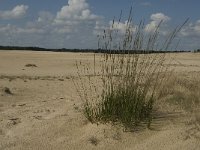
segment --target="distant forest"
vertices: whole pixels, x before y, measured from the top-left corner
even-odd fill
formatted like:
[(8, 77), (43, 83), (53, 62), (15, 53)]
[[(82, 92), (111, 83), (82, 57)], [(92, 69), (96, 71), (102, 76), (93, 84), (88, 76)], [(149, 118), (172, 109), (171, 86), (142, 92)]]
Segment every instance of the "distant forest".
[[(169, 53), (186, 52), (190, 52), (192, 51), (163, 51), (147, 50), (149, 51), (141, 50), (112, 50), (96, 49), (68, 49), (64, 48), (60, 49), (49, 49), (37, 47), (28, 47), (12, 46), (0, 46), (0, 50), (17, 50), (34, 51), (44, 51), (61, 52), (73, 52), (90, 53), (113, 53), (111, 54), (117, 53), (115, 54), (119, 53), (123, 53), (121, 54), (126, 53), (124, 54), (131, 53)], [(198, 50), (193, 50), (192, 52), (200, 52), (200, 49), (196, 49)]]

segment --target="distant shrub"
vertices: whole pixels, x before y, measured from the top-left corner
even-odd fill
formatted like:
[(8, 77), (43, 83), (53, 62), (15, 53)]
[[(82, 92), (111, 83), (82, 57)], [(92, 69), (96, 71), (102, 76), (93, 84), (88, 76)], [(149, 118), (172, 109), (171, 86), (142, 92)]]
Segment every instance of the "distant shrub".
[(8, 87), (4, 87), (6, 88), (3, 88), (4, 93), (11, 95), (13, 95), (13, 94), (9, 88)]
[(35, 64), (26, 64), (25, 67), (37, 67), (37, 65)]

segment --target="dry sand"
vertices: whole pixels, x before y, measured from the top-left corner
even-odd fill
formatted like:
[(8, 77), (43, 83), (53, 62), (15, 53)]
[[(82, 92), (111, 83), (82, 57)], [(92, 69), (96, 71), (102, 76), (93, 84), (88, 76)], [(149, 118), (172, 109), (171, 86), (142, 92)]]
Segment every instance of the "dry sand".
[[(71, 53), (40, 52), (18, 51), (0, 51), (0, 150), (26, 150), (30, 149), (45, 150), (79, 150), (101, 149), (110, 150), (153, 150), (157, 149), (164, 150), (200, 150), (200, 114), (198, 102), (188, 111), (175, 105), (165, 104), (161, 104), (157, 118), (153, 119), (152, 130), (144, 128), (137, 131), (131, 132), (124, 132), (122, 128), (116, 126), (91, 124), (84, 116), (81, 110), (82, 102), (77, 94), (70, 77), (76, 75), (76, 69), (75, 62), (79, 60), (93, 62), (93, 54)], [(176, 54), (176, 62), (171, 66), (176, 66), (177, 74), (182, 77), (187, 84), (196, 87), (195, 91), (199, 93), (200, 74), (200, 54), (188, 53)], [(183, 92), (187, 91), (187, 102), (186, 106), (191, 104), (189, 97), (196, 97), (196, 101), (200, 101), (198, 93), (192, 95), (188, 89), (181, 88)], [(33, 64), (28, 66), (26, 64)]]

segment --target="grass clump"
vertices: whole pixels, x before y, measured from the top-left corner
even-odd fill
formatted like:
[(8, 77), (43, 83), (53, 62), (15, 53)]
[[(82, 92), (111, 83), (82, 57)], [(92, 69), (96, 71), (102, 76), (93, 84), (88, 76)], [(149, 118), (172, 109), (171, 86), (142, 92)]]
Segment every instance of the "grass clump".
[[(179, 26), (171, 32), (165, 41), (161, 44), (159, 49), (157, 43), (159, 35), (159, 30), (162, 20), (157, 26), (154, 31), (154, 32), (146, 34), (144, 21), (141, 21), (138, 26), (133, 24), (131, 15), (132, 13), (132, 8), (125, 25), (125, 29), (123, 33), (121, 33), (118, 27), (120, 25), (121, 15), (119, 21), (114, 20), (110, 28), (104, 30), (103, 34), (99, 35), (98, 48), (104, 52), (103, 54), (94, 54), (94, 65), (92, 66), (88, 64), (77, 63), (77, 66), (79, 78), (79, 82), (74, 82), (80, 96), (84, 103), (84, 115), (93, 123), (97, 123), (101, 122), (106, 123), (110, 122), (113, 123), (119, 123), (128, 128), (137, 126), (143, 122), (145, 122), (149, 128), (151, 123), (154, 104), (163, 82), (166, 78), (166, 74), (169, 70), (169, 66), (165, 65), (166, 61), (166, 53), (157, 53), (149, 54), (153, 51), (161, 51), (168, 50), (175, 36), (180, 30), (182, 26)], [(88, 75), (83, 77), (81, 71)]]

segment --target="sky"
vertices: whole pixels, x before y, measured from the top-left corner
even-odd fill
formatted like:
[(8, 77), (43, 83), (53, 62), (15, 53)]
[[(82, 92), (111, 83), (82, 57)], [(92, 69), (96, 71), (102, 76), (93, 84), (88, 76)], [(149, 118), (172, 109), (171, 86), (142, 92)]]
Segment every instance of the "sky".
[(144, 32), (147, 34), (153, 32), (161, 20), (163, 21), (160, 29), (161, 39), (166, 38), (169, 33), (178, 25), (180, 25), (188, 18), (190, 19), (178, 34), (175, 41), (180, 41), (178, 49), (185, 50), (192, 50), (200, 48), (200, 12), (199, 8), (200, 4), (200, 0), (41, 0), (0, 0), (0, 45), (8, 46), (34, 46), (48, 48), (83, 48), (96, 49), (98, 41), (97, 35), (102, 34), (104, 29), (110, 29), (113, 18), (119, 18), (122, 9), (122, 18), (121, 23), (113, 27), (122, 32), (123, 33), (126, 26), (126, 22), (129, 12), (131, 6), (133, 6), (133, 11), (132, 15), (134, 25), (136, 28), (140, 20), (145, 20), (145, 25)]

